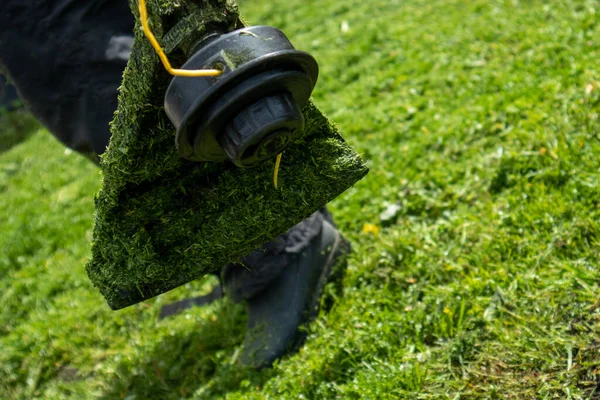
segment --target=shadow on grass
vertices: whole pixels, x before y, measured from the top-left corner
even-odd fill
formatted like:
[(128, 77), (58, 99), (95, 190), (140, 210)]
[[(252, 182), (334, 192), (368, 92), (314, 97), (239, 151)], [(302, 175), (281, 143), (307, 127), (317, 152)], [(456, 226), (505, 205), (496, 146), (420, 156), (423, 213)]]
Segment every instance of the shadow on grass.
[(101, 398), (108, 399), (139, 398), (154, 399), (208, 398), (220, 397), (244, 388), (262, 386), (272, 375), (271, 371), (258, 372), (239, 366), (237, 361), (244, 335), (245, 319), (244, 307), (225, 300), (221, 300), (212, 306), (215, 311), (207, 318), (198, 320), (196, 316), (192, 318), (197, 321), (195, 325), (187, 323), (183, 329), (178, 318), (189, 319), (190, 314), (163, 320), (159, 325), (168, 326), (172, 324), (173, 330), (156, 342), (151, 350), (142, 352), (138, 360), (129, 359), (119, 364), (116, 370), (118, 377)]
[(0, 154), (1, 154), (11, 149), (15, 146), (23, 142), (33, 135), (37, 130), (41, 128), (41, 124), (28, 112), (22, 109), (12, 111), (8, 111), (0, 109)]

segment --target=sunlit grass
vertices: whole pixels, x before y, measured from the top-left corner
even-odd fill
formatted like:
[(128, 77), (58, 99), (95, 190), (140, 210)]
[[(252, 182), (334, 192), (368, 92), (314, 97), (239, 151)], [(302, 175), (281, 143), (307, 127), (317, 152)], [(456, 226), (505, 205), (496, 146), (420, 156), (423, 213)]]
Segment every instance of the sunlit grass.
[(69, 153), (44, 131), (0, 155), (0, 398), (17, 398), (216, 398), (415, 398), (426, 399), (524, 398), (588, 399), (598, 395), (600, 359), (599, 255), (600, 215), (600, 123), (600, 4), (596, 1), (332, 1), (243, 0), (239, 6), (250, 23), (270, 24), (284, 30), (298, 48), (314, 53), (322, 69), (314, 101), (340, 126), (345, 136), (369, 161), (371, 175), (334, 202), (331, 208), (343, 233), (353, 241), (354, 250), (345, 280), (345, 294), (311, 326), (313, 331), (301, 352), (260, 373), (240, 369), (236, 364), (243, 336), (244, 308), (223, 301), (158, 323), (158, 311), (165, 303), (209, 290), (211, 282), (195, 282), (152, 301), (112, 313), (86, 277), (83, 266), (89, 251), (94, 196), (102, 176), (84, 157)]

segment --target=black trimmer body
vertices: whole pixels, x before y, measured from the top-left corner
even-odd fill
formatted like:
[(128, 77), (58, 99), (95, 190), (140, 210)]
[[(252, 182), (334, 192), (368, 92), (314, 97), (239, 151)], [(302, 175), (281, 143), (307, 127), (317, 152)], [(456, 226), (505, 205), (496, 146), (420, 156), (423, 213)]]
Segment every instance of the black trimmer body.
[(219, 77), (174, 77), (166, 93), (164, 104), (167, 115), (177, 129), (176, 144), (181, 156), (189, 160), (222, 162), (229, 160), (239, 167), (252, 167), (281, 153), (283, 149), (301, 135), (304, 127), (304, 118), (301, 110), (310, 98), (318, 77), (318, 64), (310, 54), (295, 49), (283, 32), (273, 27), (255, 26), (223, 34), (215, 34), (208, 37), (199, 44), (181, 69), (218, 69), (224, 72)]

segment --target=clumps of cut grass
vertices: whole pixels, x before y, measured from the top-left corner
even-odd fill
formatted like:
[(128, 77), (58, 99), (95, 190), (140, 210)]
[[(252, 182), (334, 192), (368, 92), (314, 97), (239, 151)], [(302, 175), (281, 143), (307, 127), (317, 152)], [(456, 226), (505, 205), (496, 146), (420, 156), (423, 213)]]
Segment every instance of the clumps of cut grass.
[[(311, 102), (304, 108), (306, 126), (302, 139), (286, 151), (280, 173), (280, 190), (275, 189), (272, 182), (273, 162), (253, 169), (239, 169), (229, 164), (215, 163), (194, 163), (181, 158), (174, 144), (174, 129), (163, 109), (163, 96), (171, 78), (164, 69), (140, 29), (136, 29), (136, 40), (120, 93), (118, 110), (111, 128), (112, 136), (110, 145), (102, 160), (104, 183), (96, 199), (97, 211), (91, 260), (87, 265), (88, 275), (114, 309), (122, 308), (165, 292), (240, 258), (293, 226), (349, 188), (367, 173), (367, 168), (361, 159), (344, 141), (334, 128)], [(237, 9), (233, 3), (219, 0), (196, 3), (189, 1), (149, 1), (153, 29), (158, 37), (167, 37), (167, 49), (172, 49), (170, 57), (175, 64), (184, 60), (183, 51), (172, 44), (182, 44), (191, 36), (201, 35), (208, 25), (219, 24), (233, 30), (240, 25)], [(132, 10), (136, 13), (136, 2), (131, 2)]]
[[(93, 165), (81, 157), (69, 153), (43, 130), (0, 156), (0, 394), (3, 399), (259, 399), (597, 399), (600, 391), (600, 59), (600, 25), (598, 1), (420, 0), (325, 0), (318, 2), (279, 0), (240, 0), (240, 6), (253, 23), (275, 25), (320, 61), (321, 74), (314, 102), (342, 127), (346, 135), (373, 166), (370, 175), (329, 205), (340, 231), (353, 243), (341, 295), (331, 286), (302, 350), (277, 362), (273, 369), (254, 372), (238, 367), (245, 326), (244, 307), (224, 300), (158, 322), (162, 305), (209, 292), (216, 279), (191, 282), (171, 292), (116, 313), (110, 311), (83, 272), (82, 264), (88, 255), (93, 195), (101, 183)], [(281, 183), (289, 186), (292, 175), (285, 152)]]

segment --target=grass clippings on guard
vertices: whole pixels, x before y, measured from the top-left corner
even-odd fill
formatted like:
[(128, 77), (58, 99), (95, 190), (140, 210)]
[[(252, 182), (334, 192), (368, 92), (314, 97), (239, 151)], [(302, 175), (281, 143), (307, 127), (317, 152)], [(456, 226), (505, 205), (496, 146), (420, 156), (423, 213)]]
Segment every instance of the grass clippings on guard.
[[(285, 151), (279, 174), (279, 190), (275, 189), (273, 183), (274, 160), (257, 168), (245, 169), (222, 163), (195, 163), (181, 158), (174, 144), (175, 132), (163, 109), (163, 96), (172, 76), (166, 72), (138, 25), (133, 51), (125, 74), (119, 98), (119, 107), (111, 128), (112, 136), (110, 145), (102, 160), (104, 181), (96, 202), (96, 219), (91, 261), (87, 265), (88, 275), (113, 309), (123, 308), (167, 291), (218, 269), (226, 263), (237, 260), (302, 220), (349, 188), (368, 172), (359, 155), (348, 146), (335, 129), (313, 104), (309, 103), (304, 110), (306, 125), (302, 139)], [(240, 26), (236, 5), (225, 1), (151, 1), (148, 5), (153, 30), (174, 64), (181, 64), (185, 59), (182, 51), (191, 32), (202, 32), (207, 24), (225, 26), (230, 31)], [(137, 4), (132, 2), (132, 9), (137, 18)]]

